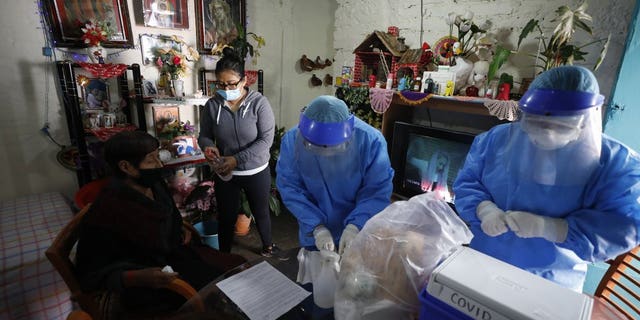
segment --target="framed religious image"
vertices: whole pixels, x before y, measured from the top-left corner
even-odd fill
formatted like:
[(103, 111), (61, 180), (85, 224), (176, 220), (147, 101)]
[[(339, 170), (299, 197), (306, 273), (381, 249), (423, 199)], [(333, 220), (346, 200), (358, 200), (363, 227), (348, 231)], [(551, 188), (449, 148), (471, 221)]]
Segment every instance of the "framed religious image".
[(179, 52), (182, 52), (180, 43), (173, 40), (168, 36), (162, 35), (140, 34), (140, 44), (143, 64), (146, 65), (153, 63), (156, 56), (155, 52), (159, 49), (164, 49), (166, 50), (173, 49)]
[(144, 26), (163, 28), (188, 29), (189, 27), (187, 0), (143, 0)]
[(217, 81), (215, 80), (207, 80), (206, 83), (206, 95), (210, 97), (211, 97), (215, 94), (216, 90), (216, 85)]
[(145, 97), (154, 97), (158, 95), (158, 92), (156, 86), (154, 82), (149, 80), (144, 80), (142, 81), (143, 95)]
[(85, 102), (86, 110), (106, 110), (110, 107), (109, 87), (108, 83), (102, 79), (93, 79), (89, 78), (87, 86), (81, 86), (82, 96)]
[(69, 47), (74, 48), (87, 47), (81, 38), (83, 34), (82, 29), (86, 23), (91, 21), (98, 24), (105, 24), (109, 26), (109, 32), (106, 41), (101, 42), (101, 46), (111, 48), (129, 48), (133, 47), (133, 42), (129, 16), (127, 0), (43, 0), (43, 5), (47, 14), (47, 21), (52, 30), (55, 46), (60, 47)]
[(231, 43), (246, 26), (246, 15), (245, 0), (196, 0), (196, 26), (198, 42), (198, 50), (202, 53), (210, 53), (212, 48), (217, 45), (227, 44)]
[(163, 135), (166, 126), (175, 122), (180, 123), (179, 110), (179, 106), (176, 105), (172, 106), (153, 106), (153, 118), (155, 131), (157, 138)]

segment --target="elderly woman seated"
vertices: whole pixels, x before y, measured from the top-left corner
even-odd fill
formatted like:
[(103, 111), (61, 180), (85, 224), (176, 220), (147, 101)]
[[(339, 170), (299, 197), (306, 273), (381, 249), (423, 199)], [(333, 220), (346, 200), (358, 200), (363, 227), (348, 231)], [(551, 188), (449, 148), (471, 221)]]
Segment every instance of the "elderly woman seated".
[[(110, 315), (106, 318), (120, 318), (124, 313), (139, 312), (158, 312), (175, 310), (185, 301), (182, 297), (164, 287), (177, 277), (183, 279), (196, 289), (200, 289), (224, 272), (246, 262), (243, 257), (218, 251), (204, 245), (190, 242), (191, 234), (183, 228), (181, 216), (161, 175), (163, 165), (158, 156), (159, 142), (146, 132), (119, 132), (104, 144), (104, 158), (114, 173), (111, 182), (100, 193), (82, 220), (80, 227), (76, 263), (78, 277), (84, 292), (96, 292), (102, 309)], [(168, 265), (173, 271), (161, 270)]]

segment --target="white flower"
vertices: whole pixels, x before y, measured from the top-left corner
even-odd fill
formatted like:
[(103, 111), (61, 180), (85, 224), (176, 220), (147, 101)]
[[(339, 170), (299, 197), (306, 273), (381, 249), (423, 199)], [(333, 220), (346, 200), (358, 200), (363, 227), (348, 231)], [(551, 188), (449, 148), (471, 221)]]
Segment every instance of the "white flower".
[(446, 24), (450, 26), (454, 24), (456, 20), (456, 14), (454, 12), (450, 12), (446, 18), (445, 17)]

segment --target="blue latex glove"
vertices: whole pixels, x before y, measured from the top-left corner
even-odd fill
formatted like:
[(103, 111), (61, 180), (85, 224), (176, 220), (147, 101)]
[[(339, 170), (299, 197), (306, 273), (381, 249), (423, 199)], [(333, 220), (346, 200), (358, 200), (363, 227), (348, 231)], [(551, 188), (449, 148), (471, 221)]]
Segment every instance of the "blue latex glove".
[(510, 229), (519, 237), (524, 238), (541, 237), (549, 241), (560, 243), (565, 241), (568, 233), (568, 224), (565, 219), (542, 216), (523, 211), (507, 211), (505, 219)]

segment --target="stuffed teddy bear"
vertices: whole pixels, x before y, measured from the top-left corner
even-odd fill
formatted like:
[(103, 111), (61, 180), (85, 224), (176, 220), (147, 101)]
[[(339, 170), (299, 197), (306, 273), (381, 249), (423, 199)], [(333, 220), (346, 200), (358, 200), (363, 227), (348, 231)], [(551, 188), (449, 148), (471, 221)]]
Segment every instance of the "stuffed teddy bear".
[(483, 60), (479, 60), (473, 64), (473, 68), (467, 80), (467, 87), (474, 86), (478, 88), (478, 95), (482, 97), (484, 95), (486, 82), (490, 64), (489, 61)]

